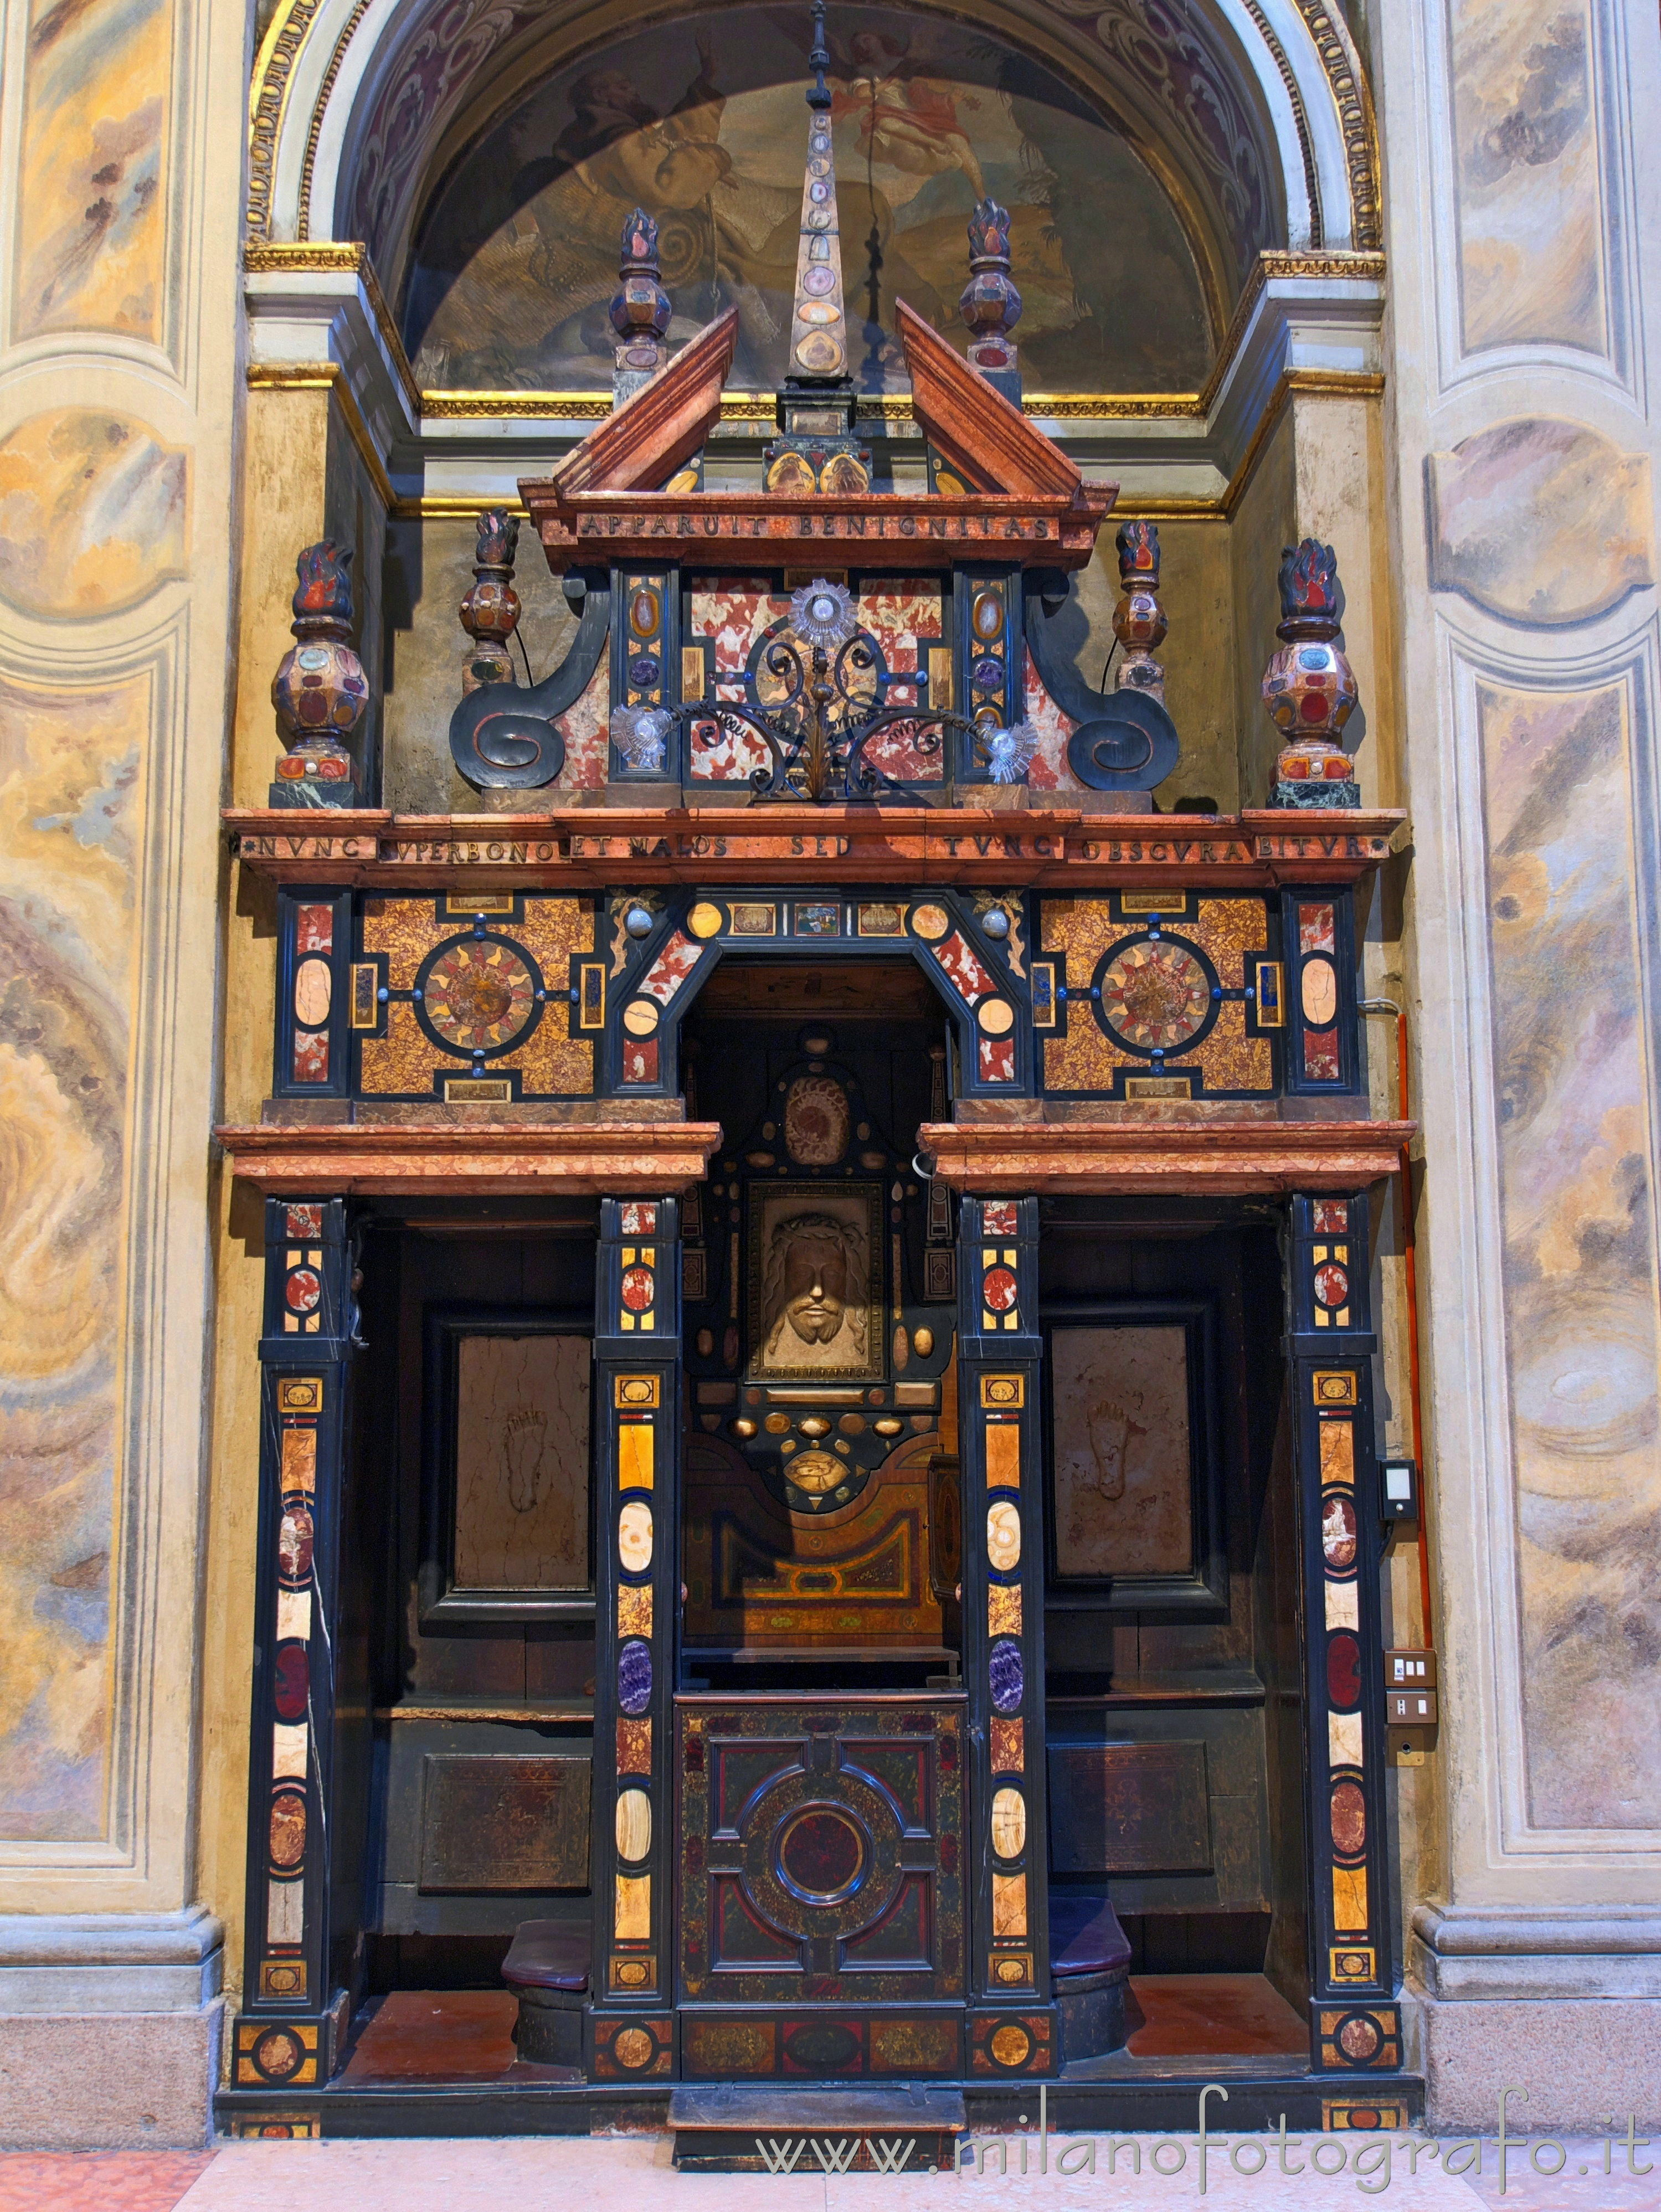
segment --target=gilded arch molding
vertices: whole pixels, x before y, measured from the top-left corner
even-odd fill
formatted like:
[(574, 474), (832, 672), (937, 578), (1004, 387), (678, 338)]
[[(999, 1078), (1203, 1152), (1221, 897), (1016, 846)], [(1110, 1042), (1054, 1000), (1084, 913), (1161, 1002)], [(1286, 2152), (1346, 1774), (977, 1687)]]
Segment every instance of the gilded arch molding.
[[(1171, 196), (1193, 237), (1220, 337), (1260, 249), (1377, 251), (1379, 240), (1378, 166), (1370, 94), (1347, 29), (1329, 0), (952, 0), (939, 11), (995, 29), (1061, 70), (1114, 116)], [(532, 73), (605, 40), (691, 12), (650, 0), (620, 6), (570, 0), (280, 0), (257, 59), (250, 90), (247, 232), (251, 243), (362, 239), (382, 279), (393, 291), (430, 179)], [(1183, 121), (1196, 106), (1231, 119), (1237, 151), (1250, 138), (1263, 173), (1263, 208), (1242, 219), (1212, 147)]]

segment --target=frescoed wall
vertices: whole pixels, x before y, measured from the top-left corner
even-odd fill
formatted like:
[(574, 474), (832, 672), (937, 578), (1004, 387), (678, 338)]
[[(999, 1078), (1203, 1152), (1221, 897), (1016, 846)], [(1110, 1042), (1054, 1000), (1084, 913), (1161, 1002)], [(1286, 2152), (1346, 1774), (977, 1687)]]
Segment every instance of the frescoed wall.
[(1661, 1696), (1646, 1626), (1661, 1601), (1661, 1567), (1652, 1537), (1661, 1507), (1661, 1375), (1652, 1079), (1648, 1062), (1655, 940), (1652, 881), (1646, 884), (1642, 824), (1652, 818), (1634, 757), (1651, 732), (1633, 724), (1633, 701), (1622, 685), (1551, 694), (1484, 682), (1476, 693), (1483, 756), (1506, 1317), (1511, 1372), (1511, 1425), (1519, 1510), (1530, 1816), (1542, 1829), (1661, 1827)]
[[(807, 120), (802, 87), (807, 18), (794, 7), (744, 8), (619, 41), (534, 86), (459, 164), (423, 221), (405, 299), (403, 335), (423, 388), (582, 389), (610, 385), (614, 341), (607, 319), (623, 222), (637, 204), (658, 218), (664, 283), (675, 306), (672, 344), (735, 302), (742, 331), (733, 385), (773, 389), (784, 374)], [(849, 312), (864, 316), (863, 390), (904, 390), (894, 307), (900, 297), (962, 345), (957, 301), (966, 277), (965, 227), (975, 201), (989, 193), (1012, 210), (1015, 277), (1025, 301), (1019, 334), (1028, 386), (1043, 391), (1194, 391), (1204, 380), (1214, 343), (1195, 253), (1170, 199), (1120, 133), (1054, 74), (987, 33), (876, 9), (842, 9), (832, 28), (832, 119)]]
[[(58, 2032), (59, 2097), (34, 2096), (41, 2138), (71, 2142), (95, 2127), (96, 2081), (142, 2045), (164, 2140), (202, 2122), (216, 2011), (217, 1923), (195, 1907), (188, 1799), (202, 1454), (216, 839), (230, 571), (228, 502), (198, 505), (201, 453), (222, 486), (230, 448), (235, 352), (236, 103), (209, 105), (205, 86), (234, 81), (246, 52), (241, 11), (176, 0), (96, 0), (72, 7), (15, 1), (3, 12), (9, 95), (0, 173), (12, 244), (0, 328), (0, 1909), (40, 1929), (36, 2009), (96, 2016)], [(50, 1995), (61, 1914), (124, 1913), (147, 1961), (186, 1960), (187, 1996), (83, 1945), (74, 1994)], [(27, 2094), (44, 2027), (8, 2020), (3, 2078)]]
[(1655, 1095), (1656, 544), (1652, 393), (1644, 382), (1654, 153), (1637, 118), (1661, 61), (1653, 15), (1608, 0), (1443, 0), (1437, 9), (1375, 13), (1390, 158), (1424, 168), (1422, 189), (1396, 194), (1390, 212), (1402, 676), (1415, 857), (1408, 897), (1426, 1162), (1418, 1224), (1429, 1364), (1445, 1778), (1445, 1871), (1428, 1863), (1407, 1909), (1406, 1952), (1435, 2106), (1451, 2125), (1490, 2112), (1505, 2081), (1527, 2083), (1533, 2124), (1591, 2112), (1652, 2071), (1653, 1948), (1639, 1923), (1661, 1902), (1657, 1516), (1661, 1508), (1661, 1336)]

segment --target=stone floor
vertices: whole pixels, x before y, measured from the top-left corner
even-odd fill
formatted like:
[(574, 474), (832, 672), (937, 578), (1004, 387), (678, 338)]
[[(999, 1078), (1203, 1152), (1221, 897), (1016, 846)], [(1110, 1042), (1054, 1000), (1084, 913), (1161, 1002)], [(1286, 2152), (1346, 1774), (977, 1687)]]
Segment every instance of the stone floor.
[[(501, 2212), (504, 2205), (545, 2205), (556, 2194), (562, 2212), (624, 2204), (630, 2212), (927, 2212), (955, 2187), (986, 2212), (1018, 2212), (1034, 2203), (1062, 2212), (1201, 2204), (1195, 2138), (1143, 2138), (1143, 2173), (1106, 2174), (1104, 2138), (1098, 2172), (1059, 2175), (1053, 2167), (1077, 2138), (1051, 2137), (1048, 2173), (1039, 2174), (1037, 2138), (1027, 2141), (1027, 2172), (950, 2177), (681, 2176), (670, 2167), (667, 2137), (626, 2138), (238, 2143), (201, 2153), (0, 2154), (0, 2212), (286, 2212), (335, 2201), (356, 2212)], [(1530, 2212), (1661, 2212), (1661, 2150), (1638, 2154), (1655, 2160), (1652, 2175), (1630, 2178), (1621, 2148), (1606, 2177), (1602, 2142), (1567, 2142), (1562, 2176), (1543, 2179), (1518, 2160), (1501, 2197), (1494, 2145), (1486, 2144), (1482, 2178), (1447, 2176), (1426, 2153), (1410, 2179), (1404, 2138), (1395, 2141), (1389, 2182), (1379, 2172), (1280, 2175), (1272, 2148), (1263, 2172), (1241, 2175), (1214, 2144), (1205, 2179), (1207, 2212), (1336, 2212), (1372, 2198), (1413, 2212), (1478, 2212), (1478, 2203)], [(1341, 2145), (1354, 2154), (1381, 2137), (1317, 2136), (1328, 2165)], [(1181, 2142), (1185, 2162), (1176, 2172), (1151, 2174), (1147, 2160), (1159, 2142), (1166, 2168)], [(1273, 2138), (1238, 2138), (1246, 2166)], [(1019, 2137), (1007, 2139), (1013, 2166), (1019, 2167)]]

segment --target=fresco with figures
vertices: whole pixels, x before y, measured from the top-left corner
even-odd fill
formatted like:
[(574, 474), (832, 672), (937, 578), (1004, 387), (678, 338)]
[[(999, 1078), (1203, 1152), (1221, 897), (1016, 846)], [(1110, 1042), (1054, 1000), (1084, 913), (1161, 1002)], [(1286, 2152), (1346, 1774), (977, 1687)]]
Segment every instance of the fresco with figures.
[[(647, 33), (588, 54), (534, 86), (469, 153), (425, 214), (404, 304), (404, 336), (423, 388), (609, 389), (615, 340), (605, 314), (617, 283), (618, 236), (636, 204), (657, 218), (673, 347), (729, 305), (739, 308), (741, 334), (731, 384), (770, 389), (783, 377), (799, 236), (806, 17), (802, 10), (775, 7), (727, 9), (717, 19)], [(984, 32), (883, 9), (846, 9), (832, 27), (832, 120), (849, 313), (863, 329), (856, 378), (867, 392), (907, 389), (894, 320), (899, 298), (962, 345), (957, 301), (965, 277), (965, 226), (975, 201), (989, 194), (1010, 210), (1025, 373), (1035, 391), (1194, 390), (1209, 367), (1211, 338), (1200, 273), (1176, 212), (1118, 130), (1054, 73)]]

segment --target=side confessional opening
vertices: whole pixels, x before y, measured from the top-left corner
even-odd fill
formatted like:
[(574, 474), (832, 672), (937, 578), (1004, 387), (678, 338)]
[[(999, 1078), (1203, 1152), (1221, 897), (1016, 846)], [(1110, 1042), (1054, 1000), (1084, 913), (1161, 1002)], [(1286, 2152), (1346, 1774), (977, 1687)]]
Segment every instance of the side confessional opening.
[[(952, 1111), (952, 1037), (927, 980), (910, 963), (728, 963), (684, 1022), (681, 1059), (690, 1112), (723, 1128), (707, 1185), (681, 1200), (679, 1619), (672, 1649), (676, 1850), (668, 1913), (686, 2050), (740, 2051), (734, 2017), (791, 2003), (782, 2068), (796, 2077), (838, 2073), (850, 2003), (909, 2003), (905, 2036), (938, 2078), (924, 2030), (965, 1998), (972, 1838), (1011, 1849), (1031, 1798), (966, 1756), (964, 1468), (959, 1363), (959, 1203), (919, 1157), (918, 1129)], [(593, 1341), (600, 1206), (578, 1200), (366, 1207), (358, 1221), (362, 1350), (343, 1512), (332, 1881), (336, 1982), (352, 1994), (343, 2084), (490, 2083), (504, 2089), (585, 2080), (580, 2021), (613, 1911), (596, 1872), (618, 1869), (629, 1797), (596, 1763), (596, 1681), (617, 1652), (595, 1620), (605, 1505)], [(1046, 1864), (1019, 1891), (1003, 1876), (998, 1912), (1046, 1912), (1054, 1951), (1110, 1899), (1129, 1952), (1113, 1984), (1123, 2017), (1083, 2054), (1062, 2043), (1056, 2069), (1073, 2077), (1232, 2057), (1307, 2063), (1309, 1990), (1298, 1522), (1282, 1360), (1281, 1212), (1265, 1202), (1063, 1198), (1037, 1210), (1041, 1498), (1013, 1511), (989, 1470), (984, 1540), (995, 1630), (1023, 1543), (1042, 1528), (1043, 1695), (1025, 1708), (1038, 1747)], [(581, 1962), (554, 2047), (526, 2036), (508, 1952), (528, 1923)], [(642, 1498), (622, 1503), (617, 1536), (624, 1571), (654, 1540)], [(836, 1992), (817, 2022), (806, 1989), (815, 1975)]]

